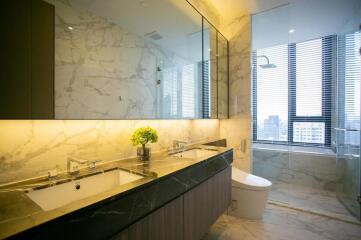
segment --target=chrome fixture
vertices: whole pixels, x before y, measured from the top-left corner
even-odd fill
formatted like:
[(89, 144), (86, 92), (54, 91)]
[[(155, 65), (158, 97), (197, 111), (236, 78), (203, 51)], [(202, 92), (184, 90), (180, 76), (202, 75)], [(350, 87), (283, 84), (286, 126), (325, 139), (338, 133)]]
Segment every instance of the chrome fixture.
[(100, 160), (92, 160), (92, 161), (80, 159), (75, 157), (70, 157), (69, 155), (67, 162), (67, 172), (70, 174), (74, 174), (79, 172), (79, 165), (83, 165), (87, 164), (89, 169), (90, 170), (95, 168), (97, 162), (100, 162)]
[(173, 140), (173, 150), (177, 151), (181, 151), (185, 149), (185, 147), (188, 142), (183, 140)]
[(56, 178), (58, 175), (58, 168), (56, 168), (54, 169), (48, 170), (47, 173), (48, 179)]
[(267, 56), (263, 55), (260, 55), (256, 57), (259, 58), (265, 58), (267, 62), (266, 64), (260, 64), (259, 66), (264, 69), (276, 68), (278, 67), (274, 64), (271, 64), (269, 58)]

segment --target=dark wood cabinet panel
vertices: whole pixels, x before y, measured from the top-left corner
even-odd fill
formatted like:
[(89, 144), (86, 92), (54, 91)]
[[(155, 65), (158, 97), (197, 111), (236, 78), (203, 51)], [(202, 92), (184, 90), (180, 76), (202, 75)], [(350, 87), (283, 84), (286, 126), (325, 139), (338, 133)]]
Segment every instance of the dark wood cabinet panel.
[(0, 78), (0, 119), (54, 119), (54, 47), (54, 7), (51, 5), (40, 0), (2, 0), (0, 3), (0, 28), (1, 32)]
[(184, 195), (184, 239), (191, 240), (200, 240), (209, 228), (226, 209), (230, 203), (231, 199), (231, 168), (229, 167), (208, 180), (204, 182)]
[(183, 197), (181, 196), (156, 211), (148, 216), (140, 220), (113, 238), (111, 240), (183, 240)]
[(31, 27), (31, 1), (15, 0), (4, 0), (0, 2), (1, 15), (0, 13), (1, 39), (0, 37), (1, 44), (0, 65), (1, 69), (0, 74), (0, 118), (31, 118), (31, 83), (30, 79), (31, 67), (30, 47)]
[(200, 240), (208, 230), (209, 228), (227, 208), (231, 201), (231, 166), (222, 171), (178, 198), (169, 203), (148, 216), (140, 220), (112, 238), (110, 240)]

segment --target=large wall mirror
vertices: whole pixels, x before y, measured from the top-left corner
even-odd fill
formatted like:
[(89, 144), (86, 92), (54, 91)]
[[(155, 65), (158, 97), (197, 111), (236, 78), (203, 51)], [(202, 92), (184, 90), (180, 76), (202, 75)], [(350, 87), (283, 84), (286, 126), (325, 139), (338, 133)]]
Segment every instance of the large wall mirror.
[[(58, 119), (177, 119), (228, 118), (228, 42), (217, 29), (216, 29), (185, 0), (43, 0), (54, 8), (54, 71), (53, 118)], [(5, 115), (0, 118), (13, 118)]]

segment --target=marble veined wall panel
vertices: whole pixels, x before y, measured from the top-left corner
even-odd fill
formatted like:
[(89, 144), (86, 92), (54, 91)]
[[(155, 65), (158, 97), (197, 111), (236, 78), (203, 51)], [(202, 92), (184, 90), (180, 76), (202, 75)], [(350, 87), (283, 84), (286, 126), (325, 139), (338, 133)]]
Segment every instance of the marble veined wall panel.
[(159, 139), (158, 143), (149, 145), (153, 151), (164, 149), (172, 146), (173, 140), (177, 139), (181, 140), (194, 141), (217, 138), (219, 137), (219, 120), (121, 120), (37, 120), (33, 121), (29, 120), (5, 120), (0, 122), (0, 183), (2, 183), (24, 179), (47, 174), (47, 170), (57, 167), (61, 170), (65, 170), (68, 155), (90, 155), (109, 156), (109, 160), (113, 157), (127, 157), (136, 155), (136, 148), (131, 145), (130, 138), (131, 134), (136, 128), (144, 126), (150, 126), (156, 129), (159, 135)]

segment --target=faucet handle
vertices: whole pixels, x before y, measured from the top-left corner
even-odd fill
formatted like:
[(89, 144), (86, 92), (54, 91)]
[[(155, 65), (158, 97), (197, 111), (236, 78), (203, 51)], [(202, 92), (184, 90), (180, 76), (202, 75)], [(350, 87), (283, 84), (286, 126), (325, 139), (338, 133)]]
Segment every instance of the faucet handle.
[(52, 178), (59, 176), (58, 175), (58, 170), (56, 167), (55, 169), (51, 169), (47, 171), (47, 175), (49, 179)]
[(188, 143), (188, 141), (182, 140), (173, 140), (173, 148), (176, 150), (183, 150)]
[(68, 161), (73, 161), (79, 164), (84, 164), (88, 162), (88, 160), (83, 159), (73, 156), (68, 155)]
[(98, 159), (99, 160), (89, 160), (88, 163), (88, 168), (90, 169), (94, 169), (96, 165), (96, 163), (98, 163), (102, 161)]

